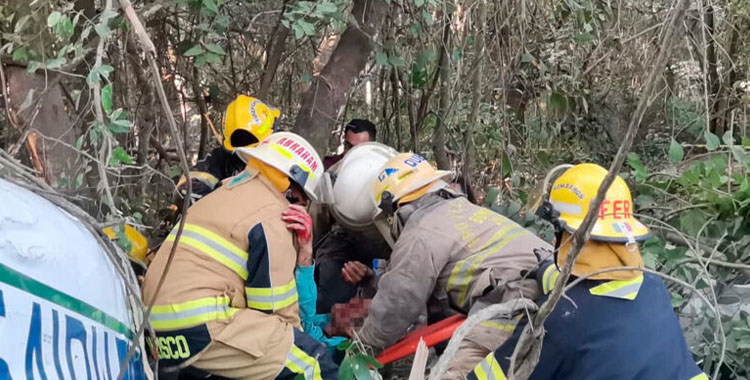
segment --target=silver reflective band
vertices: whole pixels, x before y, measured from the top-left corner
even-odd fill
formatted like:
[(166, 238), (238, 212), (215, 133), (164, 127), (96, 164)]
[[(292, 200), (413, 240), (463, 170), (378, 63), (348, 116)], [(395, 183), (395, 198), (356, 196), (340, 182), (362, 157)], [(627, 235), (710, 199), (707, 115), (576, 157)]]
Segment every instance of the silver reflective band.
[[(216, 243), (216, 242), (198, 233), (184, 229), (181, 236), (191, 238), (205, 244), (236, 264), (242, 267), (246, 267), (246, 259), (238, 256), (233, 252)], [(176, 230), (173, 230), (168, 236), (176, 236)]]

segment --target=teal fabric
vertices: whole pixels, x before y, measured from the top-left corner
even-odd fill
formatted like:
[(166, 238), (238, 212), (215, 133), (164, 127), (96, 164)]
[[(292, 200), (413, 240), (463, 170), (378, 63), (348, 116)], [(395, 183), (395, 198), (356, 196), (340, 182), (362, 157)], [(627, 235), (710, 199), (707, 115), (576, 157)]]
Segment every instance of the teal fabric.
[(335, 350), (337, 346), (347, 339), (343, 337), (328, 337), (324, 334), (322, 329), (330, 322), (330, 314), (315, 314), (317, 299), (317, 288), (314, 279), (314, 264), (306, 267), (297, 266), (295, 270), (295, 278), (297, 287), (299, 310), (302, 327), (304, 332), (317, 341), (326, 345), (329, 350)]

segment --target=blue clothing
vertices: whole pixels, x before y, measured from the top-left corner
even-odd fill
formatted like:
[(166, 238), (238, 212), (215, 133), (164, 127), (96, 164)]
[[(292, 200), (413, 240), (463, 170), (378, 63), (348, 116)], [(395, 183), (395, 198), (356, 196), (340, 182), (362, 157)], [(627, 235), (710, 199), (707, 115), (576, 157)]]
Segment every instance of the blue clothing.
[[(670, 297), (665, 286), (659, 277), (649, 274), (644, 274), (635, 279), (622, 281), (584, 280), (565, 293), (568, 299), (562, 298), (545, 323), (545, 334), (539, 362), (531, 376), (530, 380), (702, 380), (709, 380), (697, 366), (686, 344), (680, 324), (671, 306)], [(471, 380), (505, 379), (505, 372), (509, 366), (512, 352), (527, 321), (523, 320), (517, 327), (512, 338), (481, 362), (469, 376)], [(544, 262), (539, 270), (537, 279), (545, 294), (539, 302), (540, 306), (545, 301), (559, 273), (552, 262)]]
[(315, 314), (317, 299), (317, 288), (314, 279), (314, 273), (315, 265), (305, 267), (296, 266), (295, 271), (295, 277), (297, 289), (299, 310), (302, 328), (304, 332), (317, 341), (326, 345), (329, 349), (333, 349), (347, 339), (343, 337), (326, 337), (321, 328), (330, 322), (330, 314), (324, 314), (321, 315)]

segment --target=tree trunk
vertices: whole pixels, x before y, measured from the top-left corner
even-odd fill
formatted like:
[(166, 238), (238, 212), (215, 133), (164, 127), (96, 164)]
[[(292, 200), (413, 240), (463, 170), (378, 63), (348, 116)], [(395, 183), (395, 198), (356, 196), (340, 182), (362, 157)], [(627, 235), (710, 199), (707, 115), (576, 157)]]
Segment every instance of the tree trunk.
[(714, 8), (710, 5), (706, 6), (705, 21), (705, 25), (706, 29), (705, 34), (707, 41), (703, 41), (706, 46), (706, 57), (707, 65), (706, 72), (709, 89), (709, 99), (711, 102), (711, 116), (709, 120), (709, 130), (720, 137), (724, 134), (723, 125), (719, 120), (721, 103), (719, 98), (721, 94), (721, 83), (719, 78), (715, 42), (715, 37)]
[[(71, 176), (70, 170), (73, 166), (77, 155), (76, 151), (67, 146), (75, 146), (76, 134), (72, 129), (71, 121), (63, 103), (63, 94), (53, 75), (49, 72), (47, 77), (40, 75), (28, 75), (24, 68), (11, 66), (6, 69), (8, 85), (8, 105), (11, 111), (18, 116), (19, 121), (24, 124), (18, 126), (27, 128), (32, 131), (31, 137), (36, 133), (36, 138), (29, 138), (28, 142), (31, 155), (38, 156), (37, 169), (42, 169), (42, 177), (51, 185), (56, 186), (62, 176)], [(31, 104), (26, 109), (20, 110), (28, 96), (33, 96)], [(47, 88), (47, 83), (56, 83)]]
[(450, 41), (451, 24), (449, 13), (443, 17), (445, 23), (443, 32), (439, 65), (440, 79), (438, 118), (433, 135), (432, 146), (434, 156), (438, 169), (445, 170), (450, 169), (450, 163), (445, 149), (446, 141), (445, 125), (449, 110), (450, 94), (450, 86), (451, 66), (449, 60), (448, 53)]
[(321, 153), (327, 152), (328, 137), (332, 128), (336, 123), (347, 101), (347, 95), (354, 81), (365, 66), (373, 49), (373, 43), (388, 8), (386, 2), (382, 0), (355, 0), (351, 17), (354, 19), (343, 34), (329, 61), (323, 69), (319, 76), (315, 77), (310, 88), (302, 97), (302, 103), (293, 130), (303, 136)]
[(463, 177), (465, 189), (472, 188), (472, 175), (475, 158), (474, 127), (477, 121), (480, 103), (482, 99), (483, 94), (481, 81), (483, 72), (483, 62), (485, 25), (486, 13), (486, 2), (483, 0), (478, 0), (476, 12), (476, 20), (473, 22), (475, 30), (475, 42), (474, 40), (476, 65), (472, 78), (472, 87), (471, 110), (467, 122), (467, 126), (464, 135), (464, 144)]
[(208, 112), (208, 108), (205, 100), (203, 96), (203, 91), (200, 83), (201, 79), (200, 73), (198, 69), (194, 67), (193, 70), (193, 93), (199, 109), (201, 124), (198, 154), (198, 160), (203, 159), (207, 153), (208, 140), (209, 134), (209, 127), (207, 122)]
[(278, 68), (282, 55), (285, 50), (287, 37), (290, 30), (281, 23), (284, 18), (285, 13), (289, 0), (285, 0), (282, 7), (282, 12), (279, 17), (279, 19), (272, 36), (266, 49), (268, 57), (265, 63), (261, 84), (256, 96), (262, 100), (267, 101), (267, 96)]

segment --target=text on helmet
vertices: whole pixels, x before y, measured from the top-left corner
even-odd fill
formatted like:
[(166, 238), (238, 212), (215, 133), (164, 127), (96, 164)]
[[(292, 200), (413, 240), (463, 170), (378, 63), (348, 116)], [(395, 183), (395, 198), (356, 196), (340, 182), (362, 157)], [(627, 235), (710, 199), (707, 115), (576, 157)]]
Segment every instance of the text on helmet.
[(575, 186), (571, 184), (567, 183), (556, 184), (552, 189), (552, 191), (563, 189), (567, 189), (574, 193), (574, 194), (577, 198), (582, 200), (585, 196), (582, 191)]
[(403, 162), (409, 167), (415, 168), (419, 164), (426, 161), (423, 157), (417, 154), (414, 154)]
[(312, 154), (300, 144), (289, 138), (284, 137), (279, 140), (277, 144), (287, 148), (300, 158), (302, 160), (307, 163), (311, 170), (314, 171), (319, 167), (319, 165), (313, 154)]
[(604, 219), (607, 216), (612, 216), (613, 219), (628, 219), (632, 216), (631, 211), (631, 202), (628, 200), (620, 200), (610, 201), (605, 199), (601, 204), (600, 208), (599, 217), (600, 219)]

